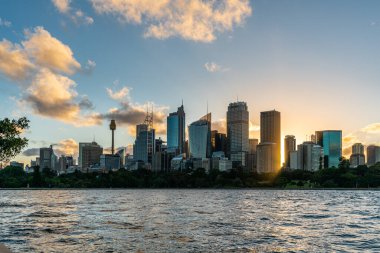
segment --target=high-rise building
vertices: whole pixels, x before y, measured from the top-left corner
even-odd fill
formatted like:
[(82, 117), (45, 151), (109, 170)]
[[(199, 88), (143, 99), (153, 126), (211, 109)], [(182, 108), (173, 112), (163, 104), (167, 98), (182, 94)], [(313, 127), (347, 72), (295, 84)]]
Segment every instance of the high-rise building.
[(235, 166), (239, 166), (246, 167), (247, 165), (246, 157), (249, 149), (249, 142), (248, 144), (249, 136), (249, 116), (248, 107), (245, 102), (235, 102), (229, 104), (227, 114), (227, 127), (228, 149), (228, 156)]
[(247, 170), (248, 172), (252, 172), (256, 171), (257, 161), (257, 151), (258, 139), (249, 139), (249, 148), (247, 156)]
[(309, 142), (305, 142), (302, 144), (298, 145), (298, 147), (297, 154), (298, 152), (297, 161), (297, 169), (305, 170), (310, 171), (316, 171), (323, 167), (323, 156), (324, 158), (323, 148), (319, 145), (318, 145), (311, 141), (307, 141)]
[[(270, 148), (274, 148), (273, 153), (270, 158), (274, 160), (273, 163), (275, 171), (278, 171), (281, 167), (281, 117), (280, 112), (274, 110), (272, 111), (261, 112), (260, 117), (260, 141), (262, 144), (267, 143), (266, 145), (268, 146), (268, 143), (272, 143)], [(263, 168), (258, 168), (258, 170), (263, 170)], [(258, 161), (262, 158), (257, 157)], [(259, 157), (259, 152), (258, 155)], [(258, 165), (259, 167), (259, 162)]]
[(212, 152), (219, 152), (221, 151), (225, 153), (226, 155), (227, 149), (227, 138), (226, 134), (220, 133), (216, 130), (212, 130), (211, 133), (211, 138)]
[(340, 130), (326, 130), (322, 131), (317, 131), (315, 135), (316, 135), (316, 144), (320, 145), (323, 148), (324, 152), (324, 164), (325, 168), (338, 167), (340, 162), (340, 158), (342, 157), (342, 131)]
[(174, 150), (176, 154), (177, 153), (185, 153), (185, 116), (184, 107), (182, 104), (181, 107), (178, 107), (177, 112), (170, 113), (168, 117), (167, 118), (167, 146), (169, 150)]
[(48, 168), (52, 169), (55, 167), (53, 166), (52, 165), (52, 157), (54, 153), (52, 148), (51, 146), (48, 148), (40, 148), (40, 167), (41, 169)]
[(376, 164), (378, 162), (380, 162), (380, 147), (375, 145), (369, 145), (367, 148), (367, 164), (368, 166), (372, 166)]
[(92, 166), (100, 163), (100, 156), (103, 152), (103, 148), (95, 142), (90, 142), (92, 143), (79, 143), (79, 167), (84, 170), (86, 170)]
[(291, 135), (287, 135), (285, 136), (284, 147), (285, 163), (285, 167), (288, 168), (290, 168), (290, 152), (295, 151), (296, 149), (296, 141), (295, 136)]
[(364, 146), (360, 143), (354, 143), (352, 147), (352, 153), (350, 157), (350, 167), (355, 168), (361, 165), (364, 165), (365, 163)]
[(101, 169), (112, 170), (116, 170), (120, 169), (120, 163), (121, 165), (120, 157), (117, 153), (116, 155), (110, 154), (102, 154), (100, 157), (100, 167)]
[(155, 129), (149, 127), (149, 125), (145, 124), (140, 124), (136, 126), (136, 138), (135, 143), (133, 147), (133, 151), (134, 159), (137, 160), (144, 161), (142, 162), (147, 163), (151, 164), (152, 162), (153, 157), (155, 149)]
[(207, 158), (211, 157), (211, 113), (207, 114), (200, 119), (190, 124), (189, 129), (189, 138), (190, 158)]
[(257, 145), (257, 170), (256, 168), (257, 173), (273, 173), (277, 171), (278, 171), (279, 167), (276, 156), (277, 156), (277, 143), (270, 142), (266, 142), (262, 143), (261, 141), (261, 143)]

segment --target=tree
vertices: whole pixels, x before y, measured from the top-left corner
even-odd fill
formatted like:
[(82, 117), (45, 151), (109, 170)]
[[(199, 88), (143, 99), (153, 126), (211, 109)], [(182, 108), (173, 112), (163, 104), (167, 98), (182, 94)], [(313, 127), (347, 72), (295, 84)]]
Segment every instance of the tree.
[(0, 162), (8, 162), (14, 157), (21, 152), (22, 149), (27, 146), (28, 140), (24, 137), (20, 136), (24, 130), (29, 128), (29, 121), (25, 116), (17, 120), (11, 120), (7, 118), (0, 120)]

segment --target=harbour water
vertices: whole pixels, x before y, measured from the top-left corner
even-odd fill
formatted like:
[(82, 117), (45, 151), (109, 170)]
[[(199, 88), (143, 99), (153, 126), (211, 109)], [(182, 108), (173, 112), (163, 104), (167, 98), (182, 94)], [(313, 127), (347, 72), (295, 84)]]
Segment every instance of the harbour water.
[(380, 252), (380, 191), (320, 190), (205, 190), (0, 190), (0, 242), (15, 252), (198, 252)]

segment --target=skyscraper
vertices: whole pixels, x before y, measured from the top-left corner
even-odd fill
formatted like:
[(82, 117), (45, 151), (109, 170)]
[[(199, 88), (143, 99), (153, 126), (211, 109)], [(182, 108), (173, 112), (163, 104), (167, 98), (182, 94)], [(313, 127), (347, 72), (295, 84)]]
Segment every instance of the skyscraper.
[(284, 147), (285, 163), (285, 167), (288, 168), (290, 167), (290, 152), (295, 151), (296, 149), (296, 141), (295, 136), (291, 135), (287, 135), (285, 136)]
[(167, 118), (167, 146), (169, 150), (175, 150), (175, 153), (184, 153), (185, 151), (185, 116), (184, 107), (182, 104), (179, 108), (178, 106), (177, 112), (170, 113), (168, 117)]
[(257, 153), (258, 139), (249, 139), (249, 148), (247, 158), (247, 171), (250, 172), (256, 171), (257, 161)]
[(55, 167), (53, 166), (52, 165), (52, 157), (54, 153), (51, 145), (49, 148), (40, 148), (40, 167), (41, 169), (48, 168), (52, 169)]
[(310, 171), (316, 171), (323, 167), (323, 148), (319, 145), (318, 145), (311, 141), (307, 141), (309, 142), (305, 142), (302, 144), (298, 145), (297, 156), (297, 169), (305, 170)]
[(79, 143), (79, 166), (80, 168), (85, 170), (89, 168), (93, 165), (99, 164), (100, 162), (100, 156), (103, 152), (103, 148), (95, 142), (91, 142), (93, 143)]
[(211, 113), (209, 113), (196, 121), (189, 125), (189, 138), (190, 158), (207, 158), (211, 157)]
[(375, 145), (369, 145), (367, 148), (367, 165), (370, 166), (374, 165), (378, 162), (380, 162), (380, 147)]
[(360, 143), (354, 143), (352, 147), (352, 153), (350, 157), (350, 167), (355, 168), (361, 165), (364, 165), (365, 163), (364, 146)]
[(278, 171), (279, 167), (277, 163), (276, 157), (277, 155), (277, 144), (272, 142), (265, 142), (257, 145), (257, 173), (273, 173), (277, 171)]
[(268, 144), (269, 143), (273, 143), (272, 148), (275, 150), (272, 156), (273, 162), (276, 171), (280, 169), (281, 165), (281, 117), (280, 112), (274, 110), (272, 111), (261, 112), (260, 117), (260, 142)]
[(340, 130), (326, 130), (322, 131), (317, 131), (316, 134), (316, 144), (321, 145), (319, 146), (323, 147), (324, 153), (324, 164), (325, 168), (338, 167), (340, 162), (340, 158), (342, 157), (342, 131)]
[(149, 127), (149, 125), (145, 124), (140, 124), (136, 126), (136, 139), (133, 147), (133, 151), (134, 159), (143, 161), (145, 163), (152, 163), (152, 160), (155, 149), (155, 129)]
[(222, 133), (220, 133), (216, 130), (212, 130), (211, 132), (211, 136), (212, 152), (224, 152), (226, 155), (227, 147), (227, 138), (226, 134)]
[(247, 166), (246, 157), (249, 150), (249, 145), (248, 141), (249, 137), (249, 114), (247, 104), (244, 102), (235, 102), (229, 104), (227, 114), (227, 127), (228, 149), (228, 155), (229, 157), (235, 165), (246, 167)]

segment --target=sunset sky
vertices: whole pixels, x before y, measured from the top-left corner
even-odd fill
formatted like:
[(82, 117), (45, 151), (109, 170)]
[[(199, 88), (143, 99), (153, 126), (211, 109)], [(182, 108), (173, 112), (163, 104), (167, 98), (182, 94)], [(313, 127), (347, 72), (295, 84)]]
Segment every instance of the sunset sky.
[(154, 107), (156, 129), (165, 140), (166, 115), (184, 103), (187, 125), (205, 114), (208, 106), (215, 127), (223, 131), (228, 103), (239, 100), (248, 102), (251, 124), (251, 137), (259, 137), (259, 111), (276, 109), (282, 113), (282, 135), (294, 134), (299, 144), (316, 130), (331, 129), (343, 129), (344, 148), (358, 141), (364, 144), (380, 143), (380, 0), (331, 0), (327, 1), (299, 0), (221, 0), (217, 1), (191, 0), (128, 0), (48, 1), (3, 0), (0, 4), (0, 118), (28, 116), (31, 127), (25, 134), (30, 140), (27, 150), (15, 160), (28, 162), (36, 156), (37, 148), (55, 143), (57, 152), (77, 155), (77, 143), (90, 141), (94, 139), (105, 148), (111, 145), (110, 133), (108, 129), (109, 119), (116, 118), (116, 147), (133, 145), (135, 125), (143, 121), (147, 106)]

